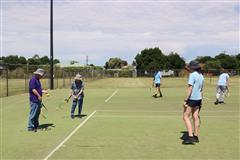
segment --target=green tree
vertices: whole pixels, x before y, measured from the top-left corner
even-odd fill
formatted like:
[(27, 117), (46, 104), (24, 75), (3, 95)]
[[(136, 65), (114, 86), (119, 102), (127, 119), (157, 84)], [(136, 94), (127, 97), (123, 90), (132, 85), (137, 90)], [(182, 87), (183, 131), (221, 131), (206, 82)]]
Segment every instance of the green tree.
[(224, 53), (222, 53), (220, 54), (216, 56), (215, 55), (215, 59), (220, 61), (221, 65), (221, 67), (223, 67), (225, 69), (237, 69), (237, 65), (238, 66), (236, 57), (228, 55)]
[(21, 56), (20, 55), (18, 62), (19, 60), (19, 64), (27, 64), (27, 61), (25, 57)]
[(116, 58), (110, 58), (105, 64), (104, 68), (107, 69), (119, 69), (123, 67), (124, 66), (128, 65), (127, 61), (123, 60), (119, 58), (115, 57)]
[(157, 48), (151, 48), (142, 50), (141, 53), (137, 54), (135, 58), (135, 59), (137, 66), (136, 65), (137, 70), (142, 71), (150, 71), (148, 72), (155, 70), (164, 69), (168, 69), (170, 64), (169, 64), (167, 56), (164, 55), (160, 49), (156, 47)]
[(221, 64), (219, 60), (210, 60), (212, 61), (207, 61), (205, 64), (204, 68), (202, 69), (206, 72), (211, 73), (215, 75), (219, 74), (221, 69)]
[(74, 64), (79, 63), (79, 62), (75, 60), (71, 60), (70, 63), (72, 66)]
[(237, 61), (237, 65), (239, 70), (240, 68), (240, 52), (237, 56), (236, 54), (236, 57), (235, 57)]
[(39, 59), (40, 62), (39, 63), (44, 65), (49, 64), (50, 64), (50, 58), (49, 60), (48, 56), (44, 56), (40, 58)]
[(22, 56), (18, 57), (17, 55), (10, 55), (6, 57), (2, 57), (3, 63), (4, 63), (8, 64), (8, 68), (11, 70), (12, 70), (16, 69), (19, 65), (21, 66), (22, 64), (26, 64), (27, 62), (25, 57), (20, 57)]
[(18, 64), (19, 60), (19, 57), (16, 55), (10, 55), (6, 57), (5, 56), (4, 62), (8, 64)]
[(173, 53), (170, 53), (167, 57), (167, 58), (169, 65), (168, 69), (180, 69), (184, 68), (185, 64), (185, 63), (184, 59), (179, 56), (179, 54), (175, 53), (171, 52)]
[(203, 63), (204, 64), (208, 61), (214, 60), (215, 59), (210, 56), (200, 56), (195, 59), (195, 60), (199, 62), (199, 63)]
[(54, 59), (53, 62), (55, 64), (57, 64), (61, 62), (57, 59)]

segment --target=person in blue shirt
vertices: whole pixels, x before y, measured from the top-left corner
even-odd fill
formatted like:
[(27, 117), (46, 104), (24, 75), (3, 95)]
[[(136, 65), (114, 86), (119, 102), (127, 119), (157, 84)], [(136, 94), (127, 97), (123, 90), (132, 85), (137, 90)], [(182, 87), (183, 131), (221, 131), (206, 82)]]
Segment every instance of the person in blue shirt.
[(83, 77), (79, 74), (77, 74), (74, 79), (74, 82), (72, 82), (71, 87), (71, 95), (70, 95), (72, 98), (71, 116), (71, 117), (73, 120), (75, 116), (74, 115), (75, 109), (78, 103), (78, 115), (77, 115), (80, 119), (81, 117), (81, 115), (83, 103), (84, 94), (83, 89), (84, 91), (84, 86), (82, 78)]
[(228, 90), (229, 93), (229, 76), (227, 72), (223, 69), (222, 68), (222, 73), (219, 77), (217, 84), (216, 93), (216, 101), (214, 103), (215, 105), (224, 103), (224, 98)]
[(42, 96), (43, 92), (45, 93), (49, 92), (47, 90), (43, 90), (41, 84), (40, 79), (44, 76), (45, 72), (43, 69), (39, 68), (34, 72), (34, 76), (30, 79), (29, 84), (29, 90), (30, 108), (29, 118), (28, 127), (28, 131), (32, 131), (36, 132), (38, 127), (39, 127), (39, 117), (41, 110), (42, 104), (41, 106), (42, 100)]
[[(188, 138), (184, 139), (183, 144), (194, 144), (199, 141), (198, 137), (199, 131), (199, 121), (200, 123), (199, 114), (202, 103), (202, 96), (203, 92), (204, 78), (201, 72), (201, 67), (198, 62), (194, 61), (191, 61), (186, 69), (191, 72), (189, 76), (188, 83), (188, 88), (186, 97), (184, 101), (184, 106), (183, 119), (185, 124), (188, 131)], [(193, 119), (193, 127), (190, 119), (190, 115), (192, 115)]]
[(155, 75), (154, 76), (153, 81), (153, 85), (155, 85), (156, 89), (156, 93), (152, 96), (155, 98), (157, 98), (158, 93), (160, 96), (161, 97), (163, 97), (160, 87), (161, 83), (162, 76), (160, 71), (157, 71)]

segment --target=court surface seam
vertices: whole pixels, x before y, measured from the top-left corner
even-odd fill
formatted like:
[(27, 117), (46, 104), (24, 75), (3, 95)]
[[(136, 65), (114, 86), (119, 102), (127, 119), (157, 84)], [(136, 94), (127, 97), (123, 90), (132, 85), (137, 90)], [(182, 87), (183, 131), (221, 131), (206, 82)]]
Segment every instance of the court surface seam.
[[(108, 112), (119, 113), (123, 112), (124, 113), (162, 113), (160, 112), (165, 113), (180, 113), (184, 112), (181, 110), (177, 110), (163, 111), (157, 111), (141, 110), (96, 110), (99, 112)], [(238, 113), (238, 111), (215, 111), (201, 110), (201, 113)]]
[[(182, 117), (182, 115), (147, 115), (149, 116), (145, 115), (96, 115), (98, 116), (94, 116), (94, 118), (142, 118), (140, 119), (149, 118), (171, 118)], [(201, 115), (201, 117), (212, 118), (239, 118), (239, 117), (237, 114), (236, 116), (230, 115), (231, 116), (221, 115), (217, 116), (213, 115)]]

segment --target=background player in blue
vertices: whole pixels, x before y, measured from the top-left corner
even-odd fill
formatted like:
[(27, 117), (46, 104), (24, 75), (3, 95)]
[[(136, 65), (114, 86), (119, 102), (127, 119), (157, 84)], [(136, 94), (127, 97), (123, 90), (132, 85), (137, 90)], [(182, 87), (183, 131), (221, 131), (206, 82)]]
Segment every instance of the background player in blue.
[(225, 97), (227, 92), (229, 92), (229, 76), (227, 72), (223, 69), (222, 68), (222, 73), (219, 77), (217, 84), (216, 93), (216, 100), (214, 104), (216, 105), (220, 103), (224, 103), (224, 97)]
[(81, 115), (83, 102), (84, 92), (83, 94), (84, 86), (82, 79), (82, 76), (79, 74), (78, 73), (75, 77), (73, 82), (72, 83), (71, 88), (72, 104), (71, 113), (71, 117), (73, 120), (74, 116), (75, 109), (78, 103), (78, 115), (77, 115), (80, 119), (81, 117)]
[[(199, 142), (198, 136), (199, 132), (199, 121), (200, 123), (199, 114), (201, 108), (202, 96), (202, 95), (204, 80), (204, 78), (201, 72), (201, 68), (197, 61), (191, 61), (188, 66), (187, 69), (191, 72), (189, 77), (188, 84), (188, 89), (186, 97), (184, 101), (184, 108), (183, 119), (185, 124), (188, 131), (188, 138), (186, 139), (184, 139), (183, 144), (195, 144), (195, 142)], [(190, 115), (192, 115), (193, 119), (194, 131), (193, 133), (193, 128), (190, 120)]]
[(162, 93), (161, 92), (160, 86), (161, 84), (161, 80), (162, 76), (160, 71), (158, 70), (154, 76), (153, 80), (153, 84), (154, 84), (156, 88), (156, 93), (152, 96), (155, 98), (157, 98), (158, 93), (159, 94), (161, 98), (162, 97), (163, 97)]

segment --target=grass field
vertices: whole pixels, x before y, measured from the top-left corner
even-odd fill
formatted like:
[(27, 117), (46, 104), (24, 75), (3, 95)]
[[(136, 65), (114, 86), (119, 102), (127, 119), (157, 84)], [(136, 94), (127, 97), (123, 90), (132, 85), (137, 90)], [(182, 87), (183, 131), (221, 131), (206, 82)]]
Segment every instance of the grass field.
[[(163, 79), (162, 93), (164, 97), (155, 99), (151, 97), (154, 91), (150, 89), (151, 83), (151, 78), (111, 78), (93, 81), (86, 83), (85, 96), (83, 110), (83, 114), (88, 115), (80, 119), (70, 119), (70, 110), (71, 104), (61, 110), (56, 111), (56, 108), (68, 94), (70, 90), (64, 89), (58, 89), (50, 92), (51, 97), (44, 97), (44, 102), (48, 109), (48, 119), (40, 118), (40, 122), (43, 129), (35, 133), (30, 133), (26, 131), (29, 109), (28, 94), (24, 94), (1, 98), (1, 159), (43, 159), (50, 155), (49, 159), (81, 159), (85, 160), (96, 159), (106, 160), (115, 159), (128, 160), (132, 159), (141, 160), (175, 159), (194, 160), (204, 159), (225, 160), (236, 160), (240, 159), (239, 154), (240, 117), (239, 110), (239, 78), (232, 78), (230, 88), (230, 97), (226, 98), (226, 104), (215, 106), (213, 103), (215, 99), (215, 89), (214, 80), (206, 82), (204, 90), (204, 96), (208, 98), (203, 100), (203, 105), (201, 113), (200, 143), (192, 146), (185, 146), (181, 144), (182, 140), (180, 139), (186, 131), (182, 118), (182, 105), (186, 92), (186, 78), (167, 78)], [(68, 140), (63, 145), (59, 146), (55, 152), (51, 152), (64, 140)], [(72, 136), (66, 139), (73, 131), (75, 132)], [(82, 125), (79, 129), (74, 131), (81, 123)]]

